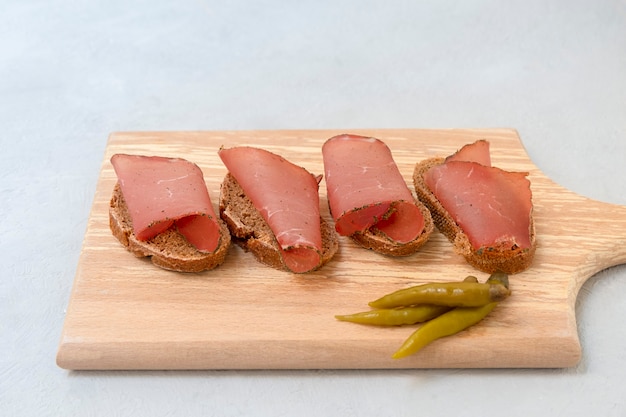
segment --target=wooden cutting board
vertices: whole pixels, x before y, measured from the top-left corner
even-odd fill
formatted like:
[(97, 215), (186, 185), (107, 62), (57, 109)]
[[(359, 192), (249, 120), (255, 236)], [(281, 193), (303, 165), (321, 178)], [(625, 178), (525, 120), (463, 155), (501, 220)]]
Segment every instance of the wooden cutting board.
[[(507, 170), (528, 171), (533, 193), (539, 247), (532, 268), (511, 278), (512, 296), (496, 308), (483, 322), (457, 335), (434, 342), (416, 355), (397, 361), (390, 357), (415, 327), (379, 328), (336, 321), (333, 315), (368, 310), (367, 302), (393, 290), (430, 281), (459, 280), (472, 273), (484, 281), (488, 275), (475, 270), (453, 252), (449, 243), (437, 230), (422, 251), (405, 258), (389, 258), (361, 248), (346, 238), (340, 239), (340, 250), (334, 259), (319, 271), (304, 276), (278, 271), (257, 263), (252, 256), (233, 245), (225, 263), (213, 271), (196, 274), (180, 274), (159, 269), (145, 259), (136, 259), (119, 244), (108, 229), (108, 204), (116, 178), (108, 159), (115, 153), (125, 153), (182, 157), (197, 163), (202, 168), (213, 203), (217, 205), (220, 184), (226, 171), (217, 154), (220, 146), (254, 145), (275, 152), (315, 173), (323, 173), (321, 146), (327, 138), (345, 132), (327, 130), (196, 132), (128, 132), (111, 134), (108, 142), (72, 290), (57, 357), (59, 367), (70, 369), (263, 369), (571, 367), (582, 357), (574, 311), (577, 294), (586, 279), (604, 268), (626, 262), (626, 207), (596, 202), (573, 193), (550, 181), (530, 160), (516, 132), (508, 129), (462, 130), (355, 130), (348, 132), (378, 137), (388, 144), (399, 167), (412, 189), (413, 164), (425, 158), (451, 154), (463, 145), (481, 138), (490, 140), (493, 165)], [(329, 218), (324, 182), (319, 190), (323, 215)]]

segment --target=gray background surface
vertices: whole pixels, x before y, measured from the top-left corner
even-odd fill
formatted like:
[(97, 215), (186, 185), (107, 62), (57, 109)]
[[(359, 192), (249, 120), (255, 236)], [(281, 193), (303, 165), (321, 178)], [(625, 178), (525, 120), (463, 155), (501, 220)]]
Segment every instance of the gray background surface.
[(613, 267), (589, 279), (575, 306), (584, 355), (578, 367), (560, 370), (266, 371), (136, 372), (68, 372), (55, 366), (55, 355), (108, 134), (119, 130), (184, 130), (508, 127), (517, 129), (532, 159), (551, 179), (578, 193), (599, 200), (626, 206), (626, 4), (622, 1), (272, 1), (130, 0), (86, 1), (0, 0), (0, 223), (0, 415), (88, 415), (351, 416), (479, 415), (625, 416), (626, 346), (626, 267)]

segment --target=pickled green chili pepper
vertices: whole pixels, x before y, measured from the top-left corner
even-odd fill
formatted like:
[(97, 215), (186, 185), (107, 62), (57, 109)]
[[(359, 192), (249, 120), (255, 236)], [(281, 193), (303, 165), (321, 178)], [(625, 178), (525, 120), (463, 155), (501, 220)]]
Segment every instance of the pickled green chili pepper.
[[(369, 311), (346, 315), (340, 315), (334, 316), (339, 320), (362, 324), (385, 326), (405, 325), (425, 322), (438, 316), (450, 310), (450, 307), (425, 304), (417, 306), (389, 309), (377, 309)], [(478, 279), (473, 276), (467, 276), (463, 282), (472, 282), (477, 283)]]
[(453, 309), (427, 322), (419, 327), (403, 344), (393, 355), (392, 358), (397, 359), (405, 357), (415, 353), (425, 346), (438, 339), (458, 333), (479, 322), (493, 310), (498, 303), (493, 302), (479, 307), (462, 307)]
[(368, 304), (376, 310), (348, 315), (339, 315), (335, 317), (340, 320), (373, 325), (399, 325), (425, 322), (403, 344), (392, 356), (395, 359), (403, 358), (417, 352), (425, 346), (438, 339), (458, 333), (479, 322), (493, 310), (499, 302), (510, 295), (508, 274), (497, 272), (492, 274), (484, 284), (479, 283), (476, 277), (468, 275), (463, 282), (429, 283), (412, 287), (390, 293)]
[(431, 305), (420, 305), (418, 306), (394, 309), (379, 309), (347, 315), (336, 315), (337, 320), (363, 324), (386, 326), (403, 325), (421, 323), (434, 318), (450, 310), (451, 307)]
[[(456, 334), (478, 323), (483, 319), (497, 306), (498, 302), (492, 302), (482, 306), (474, 307), (461, 307), (455, 308), (425, 323), (414, 332), (392, 356), (395, 359), (403, 358), (417, 352), (424, 347), (434, 341), (441, 338)], [(509, 286), (508, 274), (497, 272), (490, 275), (486, 283), (492, 285), (500, 285), (504, 287), (508, 290)]]
[(369, 303), (370, 307), (377, 308), (391, 308), (402, 307), (421, 304), (427, 304), (442, 305), (452, 307), (476, 307), (503, 300), (510, 295), (510, 291), (506, 286), (499, 282), (494, 282), (485, 283), (463, 282), (452, 282), (432, 283), (424, 284), (396, 291)]

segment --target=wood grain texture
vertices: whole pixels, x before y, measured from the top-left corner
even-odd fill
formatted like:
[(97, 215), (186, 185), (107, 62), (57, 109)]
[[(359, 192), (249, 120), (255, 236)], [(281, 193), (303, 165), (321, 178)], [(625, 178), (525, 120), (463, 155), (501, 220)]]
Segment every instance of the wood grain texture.
[[(425, 158), (450, 154), (465, 144), (483, 137), (491, 142), (493, 165), (509, 170), (528, 171), (532, 187), (539, 247), (532, 268), (511, 278), (512, 297), (499, 305), (482, 323), (458, 335), (434, 342), (416, 355), (397, 361), (390, 357), (415, 327), (379, 328), (336, 321), (333, 315), (368, 310), (367, 302), (393, 290), (429, 281), (461, 279), (471, 273), (484, 280), (487, 275), (475, 270), (454, 254), (448, 241), (437, 231), (419, 253), (402, 259), (389, 258), (358, 247), (347, 238), (341, 238), (339, 252), (329, 264), (313, 274), (299, 275), (277, 271), (257, 263), (252, 256), (233, 246), (224, 264), (215, 270), (197, 274), (181, 274), (155, 268), (148, 260), (135, 258), (114, 239), (108, 228), (108, 204), (116, 178), (108, 159), (117, 152), (187, 158), (202, 167), (213, 204), (218, 202), (219, 186), (226, 172), (216, 152), (220, 146), (254, 145), (275, 152), (315, 173), (323, 173), (321, 146), (326, 139), (344, 131), (133, 132), (111, 134), (106, 148), (57, 355), (58, 366), (68, 369), (271, 369), (568, 367), (577, 364), (581, 355), (574, 308), (576, 297), (586, 279), (604, 268), (626, 262), (626, 207), (597, 202), (572, 193), (551, 181), (530, 161), (515, 130), (506, 129), (404, 130), (352, 130), (348, 132), (378, 137), (387, 143), (409, 185), (415, 163)], [(324, 182), (320, 189), (322, 213), (329, 219)]]

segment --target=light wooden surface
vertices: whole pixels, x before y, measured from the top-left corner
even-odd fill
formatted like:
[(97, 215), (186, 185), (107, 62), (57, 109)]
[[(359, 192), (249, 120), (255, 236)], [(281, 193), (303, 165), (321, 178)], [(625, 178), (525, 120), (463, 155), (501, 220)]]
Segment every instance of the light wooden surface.
[[(626, 262), (626, 207), (592, 201), (568, 191), (551, 181), (530, 161), (514, 129), (435, 130), (406, 130), (177, 132), (115, 133), (110, 136), (94, 199), (57, 356), (57, 365), (69, 369), (263, 369), (569, 367), (578, 363), (581, 353), (574, 310), (576, 295), (586, 279), (604, 268)], [(460, 279), (471, 273), (483, 280), (487, 277), (469, 266), (453, 252), (447, 240), (437, 232), (420, 252), (407, 258), (388, 258), (355, 246), (349, 239), (341, 238), (339, 254), (328, 265), (313, 274), (297, 275), (266, 268), (237, 247), (232, 247), (225, 263), (215, 270), (199, 274), (179, 274), (155, 268), (148, 260), (136, 259), (115, 240), (108, 229), (108, 203), (116, 178), (108, 159), (116, 152), (183, 157), (197, 163), (203, 170), (211, 198), (216, 206), (220, 184), (226, 171), (217, 154), (219, 146), (254, 145), (275, 152), (315, 173), (323, 173), (321, 146), (326, 139), (338, 133), (358, 133), (378, 137), (388, 144), (400, 169), (410, 186), (413, 165), (423, 158), (448, 155), (465, 144), (483, 137), (491, 142), (493, 164), (507, 170), (530, 171), (539, 247), (532, 268), (511, 278), (512, 296), (498, 306), (485, 321), (461, 334), (435, 342), (416, 355), (399, 361), (389, 358), (415, 327), (377, 328), (336, 321), (333, 315), (368, 310), (367, 302), (393, 290), (429, 281)], [(328, 216), (325, 185), (321, 183), (320, 196), (323, 214)]]

